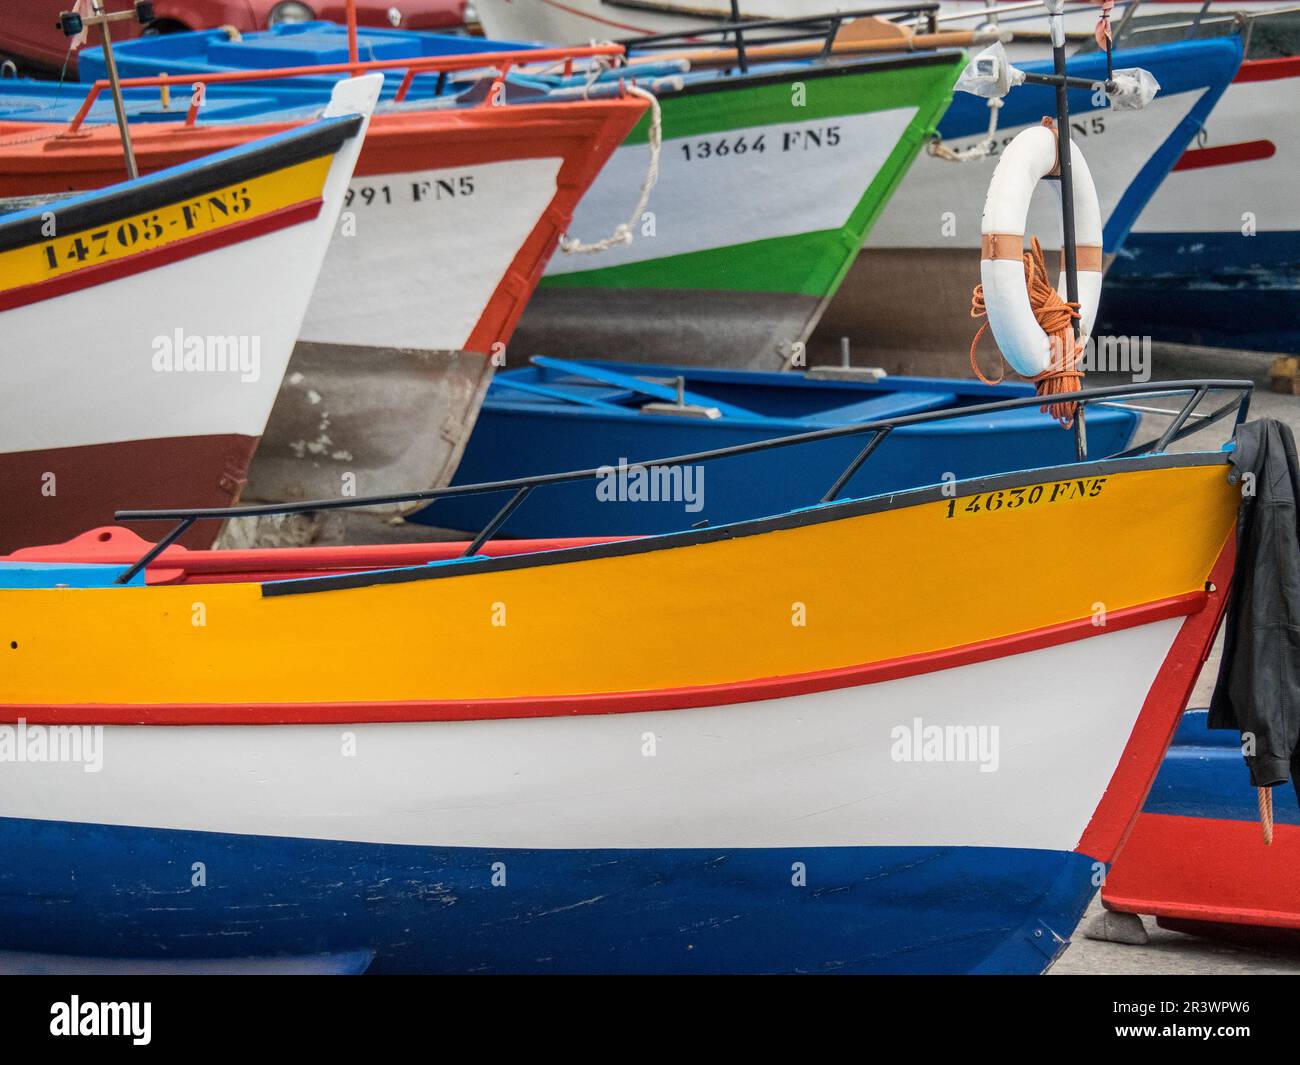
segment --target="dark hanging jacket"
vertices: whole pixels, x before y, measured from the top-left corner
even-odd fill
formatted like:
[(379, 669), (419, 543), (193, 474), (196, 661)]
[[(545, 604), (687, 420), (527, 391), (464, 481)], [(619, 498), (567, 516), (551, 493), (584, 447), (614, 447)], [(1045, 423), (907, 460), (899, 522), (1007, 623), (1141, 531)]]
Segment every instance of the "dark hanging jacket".
[(1284, 423), (1264, 418), (1238, 427), (1230, 480), (1244, 486), (1237, 526), (1237, 555), (1227, 613), (1225, 643), (1208, 719), (1208, 727), (1238, 729), (1246, 742), (1254, 735), (1254, 753), (1245, 757), (1255, 787), (1266, 787), (1292, 780), (1300, 797), (1300, 553), (1300, 528), (1297, 505), (1300, 501), (1300, 466), (1292, 433)]

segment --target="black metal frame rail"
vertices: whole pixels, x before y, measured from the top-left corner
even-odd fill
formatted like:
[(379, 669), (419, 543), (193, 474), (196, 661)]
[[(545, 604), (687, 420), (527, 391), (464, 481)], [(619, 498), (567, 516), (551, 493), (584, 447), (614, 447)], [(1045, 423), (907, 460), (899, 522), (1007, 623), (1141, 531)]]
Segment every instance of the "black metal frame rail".
[[(443, 498), (512, 490), (510, 498), (472, 540), (461, 557), (477, 554), (533, 490), (555, 484), (593, 480), (608, 472), (609, 466), (591, 469), (529, 476), (509, 480), (377, 496), (351, 497), (291, 503), (263, 504), (197, 509), (122, 510), (115, 513), (116, 521), (177, 521), (177, 525), (116, 580), (125, 585), (199, 520), (275, 515), (410, 503), (431, 503)], [(1082, 390), (1070, 398), (1082, 407), (1092, 404), (1124, 407), (1122, 400), (1188, 394), (1186, 402), (1178, 409), (1130, 407), (1137, 412), (1170, 416), (1172, 422), (1158, 437), (1107, 458), (1121, 458), (1166, 450), (1171, 444), (1222, 420), (1235, 408), (1237, 426), (1246, 419), (1254, 383), (1230, 379), (1205, 379), (1112, 386)], [(627, 468), (683, 466), (835, 438), (870, 434), (870, 439), (838, 475), (820, 501), (831, 503), (890, 433), (899, 428), (1043, 405), (1043, 398), (1036, 395), (824, 429), (679, 456), (628, 463)], [(1238, 395), (1208, 413), (1195, 410), (1211, 391), (1232, 391)], [(1085, 445), (1080, 461), (1088, 458)]]
[[(839, 31), (845, 22), (860, 18), (894, 15), (928, 15), (929, 33), (938, 30), (934, 20), (940, 5), (932, 0), (918, 0), (918, 2), (808, 16), (779, 19), (743, 20), (736, 18), (729, 22), (682, 31), (623, 39), (617, 42), (625, 47), (628, 55), (638, 50), (645, 51), (700, 46), (702, 38), (721, 38), (715, 45), (722, 48), (730, 45), (736, 49), (738, 66), (743, 74), (748, 72), (745, 34), (751, 34), (749, 44), (773, 45), (823, 40), (821, 58), (830, 57)], [(752, 39), (755, 31), (761, 35), (757, 42)], [(789, 33), (773, 33), (779, 30), (789, 30)]]

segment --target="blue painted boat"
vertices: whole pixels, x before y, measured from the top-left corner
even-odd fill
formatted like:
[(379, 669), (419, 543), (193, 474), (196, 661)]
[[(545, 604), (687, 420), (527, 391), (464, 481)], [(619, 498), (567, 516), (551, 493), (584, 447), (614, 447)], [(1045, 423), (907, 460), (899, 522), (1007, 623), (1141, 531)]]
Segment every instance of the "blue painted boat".
[(1240, 15), (1229, 12), (1190, 20), (1165, 14), (1139, 14), (1125, 21), (1119, 43), (1207, 37), (1242, 31), (1247, 43), (1244, 63), (1204, 127), (1138, 221), (1107, 276), (1101, 315), (1102, 327), (1115, 333), (1142, 333), (1170, 342), (1293, 353), (1300, 352), (1300, 203), (1295, 194), (1295, 175), (1300, 155), (1300, 113), (1295, 105), (1300, 88), (1300, 12), (1285, 9)]
[[(1242, 62), (1241, 38), (1232, 35), (1215, 40), (1177, 41), (1144, 44), (1140, 41), (1114, 52), (1115, 69), (1139, 67), (1150, 71), (1161, 87), (1149, 110), (1126, 115), (1098, 105), (1097, 94), (1080, 88), (1069, 91), (1072, 137), (1082, 147), (1091, 164), (1094, 180), (1100, 184), (1118, 163), (1125, 135), (1135, 135), (1136, 127), (1153, 127), (1167, 132), (1154, 152), (1147, 156), (1108, 217), (1104, 219), (1104, 251), (1112, 254), (1123, 244), (1138, 217), (1226, 91)], [(1009, 143), (1015, 129), (1053, 112), (1055, 90), (1047, 85), (1025, 85), (1005, 96), (998, 118), (1000, 144)], [(958, 92), (937, 131), (943, 140), (963, 142), (986, 136), (989, 120), (987, 100)], [(1104, 53), (1084, 53), (1068, 57), (1068, 74), (1097, 82), (1105, 80), (1106, 64)], [(1051, 58), (1015, 64), (1027, 73), (1048, 74), (1054, 69)], [(1185, 95), (1195, 103), (1164, 116), (1165, 102)]]
[[(115, 43), (113, 51), (121, 77), (151, 76), (163, 74), (211, 74), (234, 69), (267, 69), (340, 63), (349, 61), (347, 27), (331, 22), (317, 21), (295, 24), (282, 24), (269, 30), (232, 36), (224, 29), (151, 36)], [(392, 60), (525, 50), (546, 47), (535, 43), (491, 40), (477, 37), (374, 28), (358, 28), (358, 56), (362, 60)], [(83, 83), (107, 77), (102, 46), (83, 50), (78, 61), (78, 76)], [(296, 78), (294, 88), (300, 91), (322, 91), (338, 79), (334, 76)], [(393, 94), (406, 72), (399, 69), (386, 75), (386, 95)]]
[[(77, 82), (58, 83), (25, 79), (0, 79), (0, 121), (27, 122), (68, 122), (85, 101), (88, 86)], [(203, 110), (203, 120), (214, 122), (263, 120), (287, 108), (305, 113), (317, 109), (314, 100), (296, 95), (287, 99), (285, 95), (267, 91), (263, 86), (226, 85), (207, 93)], [(124, 104), (132, 122), (164, 122), (185, 119), (189, 94), (173, 89), (169, 103), (165, 104), (157, 88), (128, 88), (123, 90)], [(112, 97), (104, 92), (93, 104), (86, 117), (88, 124), (112, 124), (116, 119)]]
[[(548, 499), (530, 498), (511, 514), (504, 527), (508, 535), (524, 537), (655, 534), (702, 523), (713, 526), (816, 505), (831, 486), (808, 476), (808, 468), (843, 468), (864, 447), (864, 438), (837, 437), (802, 447), (799, 463), (774, 450), (738, 456), (692, 475), (688, 470), (671, 482), (653, 468), (642, 470), (635, 463), (656, 455), (682, 455), (796, 434), (1032, 395), (1032, 386), (936, 378), (887, 377), (877, 381), (841, 380), (810, 373), (767, 373), (536, 357), (527, 367), (496, 374), (453, 484), (484, 483), (572, 469), (610, 467), (609, 475), (594, 492), (590, 483), (556, 486)], [(1074, 435), (1034, 408), (894, 428), (843, 488), (846, 493), (863, 496), (1044, 464), (1069, 463), (1075, 456)], [(444, 498), (410, 519), (452, 529), (479, 529), (509, 500), (505, 492)], [(1089, 452), (1098, 456), (1118, 453), (1130, 444), (1139, 416), (1129, 410), (1099, 407), (1088, 411)]]
[[(996, 114), (995, 151), (957, 163), (927, 154), (920, 155), (873, 227), (859, 257), (819, 323), (818, 347), (847, 336), (874, 351), (873, 360), (891, 371), (950, 375), (967, 373), (967, 351), (973, 331), (968, 312), (972, 287), (978, 279), (979, 240), (985, 193), (1003, 147), (1018, 134), (1054, 112), (1054, 89), (1040, 85), (1021, 85), (1007, 94)], [(1184, 150), (1191, 144), (1241, 65), (1242, 44), (1238, 36), (1116, 50), (1115, 68), (1141, 67), (1151, 72), (1162, 88), (1142, 112), (1116, 112), (1086, 91), (1070, 91), (1071, 136), (1090, 166), (1102, 213), (1104, 252), (1121, 256), (1138, 217), (1159, 193)], [(943, 145), (957, 152), (977, 152), (989, 139), (990, 110), (985, 100), (958, 91), (937, 129)], [(1060, 232), (1054, 197), (1040, 196), (1030, 206), (1027, 229), (1050, 242)], [(1068, 59), (1069, 74), (1091, 80), (1104, 78), (1104, 55), (1074, 55)], [(1050, 61), (1016, 62), (1029, 73), (1050, 73)], [(951, 218), (947, 230), (933, 223), (937, 204)], [(1151, 332), (1139, 322), (1119, 335), (1144, 337)], [(925, 292), (926, 310), (918, 314), (917, 292)], [(1100, 326), (1093, 335), (1113, 335)], [(1102, 300), (1101, 319), (1106, 317), (1107, 300)]]

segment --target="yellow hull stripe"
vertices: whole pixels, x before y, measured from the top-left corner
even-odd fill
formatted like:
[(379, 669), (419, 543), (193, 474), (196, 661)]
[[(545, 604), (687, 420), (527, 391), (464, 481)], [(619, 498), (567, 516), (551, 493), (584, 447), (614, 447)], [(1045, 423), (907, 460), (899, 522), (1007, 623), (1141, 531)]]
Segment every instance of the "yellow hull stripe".
[(58, 231), (58, 211), (51, 211), (40, 241), (0, 253), (0, 293), (69, 275), (88, 268), (121, 261), (189, 239), (249, 221), (320, 196), (334, 156), (326, 155), (143, 212), (124, 216), (109, 223), (65, 234)]
[(938, 501), (704, 544), (535, 567), (297, 595), (262, 597), (259, 584), (0, 591), (0, 659), (7, 703), (296, 703), (518, 697), (665, 689), (785, 676), (898, 658), (988, 640), (1200, 591), (1233, 526), (1238, 498), (1222, 464), (1124, 472), (1028, 487), (1016, 504), (1010, 492)]

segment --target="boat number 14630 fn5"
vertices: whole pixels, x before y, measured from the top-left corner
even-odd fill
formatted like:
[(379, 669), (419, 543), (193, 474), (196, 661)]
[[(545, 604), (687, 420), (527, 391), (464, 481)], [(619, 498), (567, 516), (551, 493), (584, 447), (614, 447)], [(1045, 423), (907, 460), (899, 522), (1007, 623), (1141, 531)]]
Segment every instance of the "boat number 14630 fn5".
[(947, 504), (946, 517), (951, 518), (964, 514), (993, 513), (1003, 509), (1013, 510), (1026, 506), (1080, 499), (1084, 500), (1095, 498), (1100, 494), (1107, 478), (1095, 477), (1049, 484), (1001, 490), (952, 499)]

